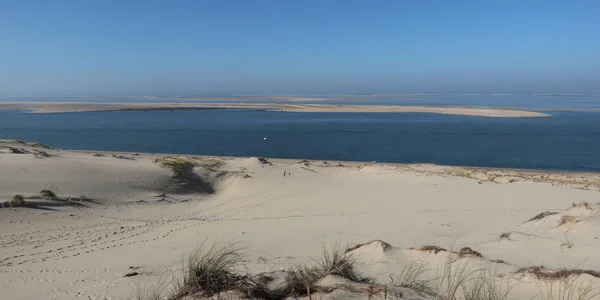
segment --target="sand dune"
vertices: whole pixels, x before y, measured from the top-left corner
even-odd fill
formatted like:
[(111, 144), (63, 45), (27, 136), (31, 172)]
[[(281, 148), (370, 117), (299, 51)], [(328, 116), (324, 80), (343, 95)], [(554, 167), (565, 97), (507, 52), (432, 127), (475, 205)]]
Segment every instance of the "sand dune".
[[(371, 284), (351, 282), (334, 274), (324, 277), (317, 284), (323, 287), (318, 299), (368, 299), (367, 291), (371, 291), (373, 299), (385, 299), (379, 286), (385, 286), (388, 299), (436, 299), (430, 295), (394, 285), (392, 281), (409, 263), (418, 262), (425, 266), (424, 278), (432, 280), (447, 261), (466, 247), (480, 254), (462, 251), (461, 260), (479, 268), (494, 270), (495, 278), (516, 283), (511, 292), (512, 299), (540, 299), (540, 286), (549, 283), (538, 278), (540, 272), (549, 273), (563, 269), (600, 271), (600, 262), (596, 258), (600, 245), (599, 174), (474, 169), (442, 166), (305, 161), (247, 158), (228, 158), (51, 150), (36, 144), (0, 140), (0, 202), (9, 202), (16, 193), (25, 196), (26, 207), (0, 208), (0, 288), (4, 299), (74, 299), (85, 298), (130, 299), (132, 290), (138, 283), (153, 284), (163, 275), (180, 271), (182, 256), (203, 241), (225, 240), (238, 242), (243, 248), (245, 269), (253, 274), (265, 273), (281, 279), (289, 267), (319, 259), (324, 241), (357, 246), (351, 251), (359, 272), (376, 280)], [(568, 278), (576, 284), (592, 284), (600, 288), (600, 279), (582, 272)], [(43, 189), (55, 191), (56, 199), (39, 196)], [(425, 246), (436, 246), (447, 250), (420, 250)], [(552, 212), (543, 217), (527, 221), (546, 211)], [(123, 277), (134, 270), (138, 276)]]
[(550, 114), (524, 110), (495, 107), (435, 106), (401, 106), (389, 105), (385, 106), (375, 105), (340, 105), (318, 104), (307, 104), (239, 103), (118, 103), (96, 102), (0, 102), (0, 109), (9, 109), (30, 110), (35, 113), (85, 112), (110, 111), (145, 110), (200, 109), (257, 109), (287, 112), (312, 112), (361, 113), (428, 113), (475, 116), (506, 118), (511, 117), (546, 117)]

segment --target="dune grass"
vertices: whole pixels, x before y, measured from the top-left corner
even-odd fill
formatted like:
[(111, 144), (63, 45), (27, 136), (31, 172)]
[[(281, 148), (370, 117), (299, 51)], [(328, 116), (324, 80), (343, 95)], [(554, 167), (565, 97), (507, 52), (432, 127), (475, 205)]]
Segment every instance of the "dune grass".
[(144, 287), (139, 283), (131, 294), (135, 299), (142, 300), (173, 299), (211, 297), (226, 291), (237, 291), (252, 299), (282, 299), (292, 296), (305, 296), (317, 291), (316, 284), (320, 279), (328, 275), (337, 275), (352, 281), (366, 283), (372, 281), (357, 272), (351, 255), (345, 253), (341, 247), (324, 247), (324, 255), (316, 264), (298, 266), (288, 270), (283, 284), (277, 288), (268, 289), (268, 280), (261, 280), (261, 276), (240, 275), (238, 271), (243, 268), (243, 260), (236, 244), (218, 242), (211, 245), (203, 243), (198, 246), (188, 255), (184, 259), (182, 276), (171, 284), (174, 292), (165, 292), (166, 288), (162, 283)]
[(155, 300), (170, 299), (176, 292), (169, 289), (175, 279), (172, 276), (170, 281), (169, 278), (171, 277), (163, 275), (159, 277), (157, 281), (150, 284), (144, 285), (139, 279), (136, 283), (131, 293), (131, 298), (137, 300)]
[(551, 215), (555, 215), (559, 213), (557, 212), (556, 212), (547, 211), (540, 213), (536, 215), (530, 219), (523, 223), (527, 223), (544, 219), (546, 217)]
[(402, 270), (396, 275), (391, 277), (392, 285), (400, 287), (412, 289), (413, 290), (431, 295), (435, 295), (435, 291), (430, 286), (431, 280), (425, 279), (423, 275), (426, 271), (425, 264), (419, 261), (412, 261), (404, 266)]
[[(312, 264), (299, 265), (288, 269), (282, 283), (275, 287), (268, 287), (273, 279), (265, 275), (251, 276), (248, 272), (240, 273), (245, 270), (240, 249), (233, 243), (216, 242), (212, 244), (202, 243), (189, 254), (184, 257), (182, 275), (170, 283), (162, 277), (156, 284), (143, 286), (139, 283), (132, 292), (132, 297), (138, 300), (152, 300), (167, 299), (171, 300), (222, 297), (224, 292), (233, 292), (250, 299), (261, 299), (278, 300), (290, 297), (312, 297), (317, 293), (327, 293), (332, 291), (318, 285), (319, 280), (329, 275), (336, 275), (353, 282), (371, 284), (371, 289), (384, 290), (387, 296), (388, 286), (373, 283), (372, 279), (365, 277), (358, 272), (352, 255), (337, 245), (323, 247), (323, 255), (321, 259)], [(474, 255), (462, 256), (453, 251), (447, 251), (445, 262), (436, 271), (436, 276), (430, 279), (424, 276), (427, 270), (424, 261), (414, 261), (407, 264), (400, 273), (391, 277), (393, 286), (405, 288), (429, 295), (437, 300), (508, 300), (515, 282), (497, 275), (493, 269), (478, 266), (474, 261), (480, 258)], [(577, 270), (573, 272), (549, 272), (535, 268), (519, 271), (532, 273), (541, 282), (540, 293), (533, 299), (548, 300), (592, 300), (600, 296), (600, 291), (592, 285), (575, 285), (571, 275), (589, 274), (583, 270)], [(369, 290), (364, 290), (370, 295)]]
[(558, 226), (561, 226), (569, 223), (571, 224), (576, 223), (578, 222), (575, 216), (569, 215), (563, 215), (560, 220)]
[(436, 271), (435, 288), (436, 300), (456, 300), (459, 290), (468, 283), (476, 274), (477, 270), (471, 263), (471, 258), (466, 258), (462, 259), (453, 253), (448, 251), (448, 255), (443, 267)]
[(236, 290), (243, 289), (248, 284), (247, 277), (236, 274), (236, 269), (242, 265), (242, 259), (240, 255), (240, 250), (236, 245), (231, 243), (216, 242), (209, 246), (203, 243), (194, 249), (184, 260), (183, 272), (181, 281), (177, 283), (176, 291), (171, 299), (179, 299), (189, 295), (192, 296), (211, 296), (227, 290)]
[(328, 275), (336, 275), (354, 282), (367, 283), (371, 282), (371, 279), (363, 276), (355, 269), (355, 261), (349, 253), (343, 250), (344, 248), (337, 244), (327, 246), (326, 244), (323, 248), (323, 258), (314, 265), (299, 265), (288, 270), (284, 285), (280, 290), (285, 294), (292, 296), (299, 296), (310, 295), (311, 291), (316, 291), (316, 283), (322, 278)]
[(497, 276), (494, 270), (490, 269), (483, 269), (478, 271), (461, 287), (464, 300), (504, 300), (509, 299), (509, 295), (514, 285), (508, 281)]
[(539, 287), (540, 291), (539, 296), (541, 300), (591, 300), (600, 298), (600, 290), (596, 288), (590, 283), (586, 285), (580, 284), (575, 284), (574, 280), (564, 279), (559, 280), (544, 280)]
[(458, 252), (452, 251), (448, 251), (444, 265), (437, 269), (434, 281), (434, 294), (436, 300), (504, 300), (508, 299), (511, 291), (513, 287), (513, 283), (502, 278), (498, 277), (494, 269), (478, 267), (474, 260), (483, 256), (480, 253), (469, 248), (465, 247)]

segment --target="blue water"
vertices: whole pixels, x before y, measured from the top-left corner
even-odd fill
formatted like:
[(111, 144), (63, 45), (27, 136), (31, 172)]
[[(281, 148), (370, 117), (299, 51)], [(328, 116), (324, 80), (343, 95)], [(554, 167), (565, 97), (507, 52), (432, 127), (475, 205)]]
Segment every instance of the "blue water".
[(595, 171), (600, 171), (600, 113), (570, 112), (552, 112), (553, 116), (544, 118), (493, 118), (415, 113), (292, 113), (249, 110), (181, 110), (183, 111), (111, 112), (45, 114), (32, 114), (13, 111), (0, 111), (0, 137), (41, 142), (53, 147), (69, 149), (195, 154), (233, 156), (259, 156), (284, 158), (415, 163), (429, 163), (485, 167)]

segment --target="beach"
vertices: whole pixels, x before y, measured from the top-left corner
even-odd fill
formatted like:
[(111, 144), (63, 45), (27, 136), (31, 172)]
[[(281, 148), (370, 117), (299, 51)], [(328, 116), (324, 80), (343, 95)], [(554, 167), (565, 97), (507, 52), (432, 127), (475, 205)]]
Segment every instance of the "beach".
[(30, 110), (34, 113), (94, 112), (105, 111), (155, 110), (214, 109), (255, 109), (286, 112), (359, 113), (427, 113), (504, 118), (531, 117), (549, 117), (549, 114), (525, 110), (495, 107), (488, 108), (484, 107), (448, 106), (409, 106), (387, 105), (355, 105), (311, 104), (282, 104), (260, 103), (132, 103), (72, 102), (0, 102), (0, 109), (23, 110)]
[[(425, 277), (434, 280), (436, 273), (453, 253), (462, 253), (460, 258), (478, 268), (493, 270), (495, 278), (512, 283), (511, 296), (515, 299), (539, 299), (547, 287), (568, 282), (573, 286), (600, 287), (595, 271), (600, 271), (600, 263), (595, 257), (600, 247), (598, 232), (600, 174), (453, 167), (423, 164), (413, 165), (326, 161), (290, 160), (249, 157), (208, 157), (202, 156), (59, 150), (28, 142), (1, 140), (0, 145), (0, 216), (0, 288), (7, 299), (132, 299), (132, 291), (141, 286), (153, 286), (163, 277), (181, 273), (182, 257), (202, 243), (208, 244), (218, 241), (234, 242), (243, 249), (243, 272), (268, 275), (276, 280), (289, 269), (300, 264), (309, 264), (321, 258), (324, 244), (333, 243), (355, 248), (350, 251), (360, 273), (373, 279), (370, 284), (349, 282), (332, 275), (319, 282), (319, 299), (368, 299), (366, 288), (386, 287), (385, 299), (436, 299), (429, 294), (394, 285), (393, 280), (409, 262), (418, 261), (426, 267)], [(558, 270), (584, 270), (550, 281), (543, 276)], [(8, 204), (15, 195), (23, 195), (25, 204), (15, 208)], [(371, 299), (384, 299), (384, 292), (372, 292)], [(55, 197), (47, 197), (41, 190), (53, 191)]]

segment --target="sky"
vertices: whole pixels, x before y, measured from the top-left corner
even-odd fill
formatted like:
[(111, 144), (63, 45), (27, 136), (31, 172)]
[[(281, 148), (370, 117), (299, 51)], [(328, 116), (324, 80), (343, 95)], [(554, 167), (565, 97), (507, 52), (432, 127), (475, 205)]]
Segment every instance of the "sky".
[(0, 96), (149, 95), (226, 95), (269, 94), (321, 95), (332, 94), (434, 93), (583, 93), (600, 94), (600, 1), (547, 1), (525, 0), (484, 1), (320, 0), (198, 0), (194, 1), (80, 0), (0, 0)]

